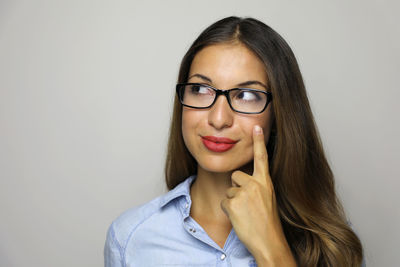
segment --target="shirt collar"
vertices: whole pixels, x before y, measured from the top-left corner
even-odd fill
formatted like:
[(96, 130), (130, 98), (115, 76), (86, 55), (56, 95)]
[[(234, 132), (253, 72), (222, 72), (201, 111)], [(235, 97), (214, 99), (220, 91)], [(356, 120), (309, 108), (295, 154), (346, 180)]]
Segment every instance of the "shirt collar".
[(183, 208), (186, 209), (190, 208), (191, 204), (190, 191), (190, 187), (192, 183), (196, 177), (196, 175), (193, 175), (188, 177), (174, 188), (168, 192), (162, 197), (160, 205), (161, 209), (163, 207), (173, 200), (183, 196), (185, 197), (185, 200), (183, 204)]

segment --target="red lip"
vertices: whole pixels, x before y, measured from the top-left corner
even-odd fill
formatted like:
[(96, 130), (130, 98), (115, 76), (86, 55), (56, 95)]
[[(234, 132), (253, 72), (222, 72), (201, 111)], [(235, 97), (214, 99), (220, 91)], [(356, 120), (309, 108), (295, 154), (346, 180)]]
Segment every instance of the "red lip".
[(229, 138), (223, 137), (207, 136), (203, 136), (202, 139), (203, 144), (210, 150), (214, 152), (224, 152), (232, 148), (232, 147), (238, 142)]
[(222, 143), (233, 144), (237, 142), (238, 141), (233, 140), (229, 138), (223, 137), (207, 136), (203, 136), (203, 138), (216, 143)]

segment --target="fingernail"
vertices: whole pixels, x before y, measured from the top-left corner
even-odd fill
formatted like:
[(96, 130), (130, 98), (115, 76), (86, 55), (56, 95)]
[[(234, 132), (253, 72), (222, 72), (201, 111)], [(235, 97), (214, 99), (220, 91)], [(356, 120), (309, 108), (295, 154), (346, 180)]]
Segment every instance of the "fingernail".
[(262, 134), (262, 128), (260, 126), (256, 125), (255, 125), (254, 129), (256, 134)]

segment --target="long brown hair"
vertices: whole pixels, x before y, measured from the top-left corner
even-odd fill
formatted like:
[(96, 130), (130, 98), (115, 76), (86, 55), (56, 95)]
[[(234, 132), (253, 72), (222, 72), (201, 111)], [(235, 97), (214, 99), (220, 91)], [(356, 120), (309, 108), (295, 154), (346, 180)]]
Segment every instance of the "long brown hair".
[[(349, 226), (341, 205), (336, 195), (333, 174), (326, 159), (307, 96), (303, 80), (295, 56), (286, 41), (270, 27), (253, 18), (228, 17), (218, 21), (204, 30), (194, 42), (185, 55), (180, 66), (178, 82), (186, 82), (192, 61), (197, 52), (205, 47), (213, 44), (239, 42), (245, 45), (257, 55), (265, 65), (270, 89), (273, 95), (273, 107), (274, 119), (267, 147), (270, 164), (270, 171), (276, 194), (281, 220), (287, 240), (299, 266), (360, 266), (363, 255), (362, 247), (359, 239)], [(181, 132), (182, 116), (182, 107), (176, 95), (171, 122), (165, 170), (166, 183), (169, 190), (197, 171), (197, 163), (185, 146)]]

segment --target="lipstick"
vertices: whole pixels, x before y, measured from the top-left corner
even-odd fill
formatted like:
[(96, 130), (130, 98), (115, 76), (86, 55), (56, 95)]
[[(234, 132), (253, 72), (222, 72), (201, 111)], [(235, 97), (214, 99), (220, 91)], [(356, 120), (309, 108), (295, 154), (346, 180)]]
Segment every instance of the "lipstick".
[(233, 147), (237, 142), (229, 138), (224, 137), (206, 136), (202, 136), (202, 141), (206, 148), (214, 152), (223, 152), (227, 151)]

